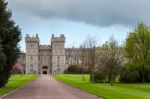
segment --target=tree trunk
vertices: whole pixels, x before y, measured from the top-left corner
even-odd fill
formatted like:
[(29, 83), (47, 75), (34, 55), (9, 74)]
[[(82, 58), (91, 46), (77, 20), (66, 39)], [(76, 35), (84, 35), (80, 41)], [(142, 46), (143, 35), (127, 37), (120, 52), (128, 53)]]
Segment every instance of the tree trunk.
[(145, 72), (144, 74), (145, 70), (144, 72), (144, 66), (145, 64), (143, 62), (142, 71), (142, 82), (145, 83), (145, 74), (144, 76)]
[(5, 77), (3, 72), (0, 72), (0, 76), (1, 74), (0, 79), (0, 88), (4, 87), (5, 85)]
[(90, 75), (90, 81), (93, 82), (94, 82), (94, 72), (91, 72)]
[(84, 74), (84, 68), (82, 71), (82, 81), (85, 81)]

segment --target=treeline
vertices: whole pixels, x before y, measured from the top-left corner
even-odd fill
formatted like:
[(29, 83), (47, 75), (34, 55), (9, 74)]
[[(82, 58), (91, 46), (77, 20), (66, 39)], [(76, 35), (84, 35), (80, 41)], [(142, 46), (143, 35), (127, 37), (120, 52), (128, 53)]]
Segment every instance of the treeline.
[(6, 0), (0, 0), (0, 88), (3, 87), (4, 87), (8, 80), (11, 74), (11, 71), (14, 64), (18, 56), (19, 52), (18, 43), (21, 39), (21, 32), (18, 26), (16, 26), (14, 21), (11, 18), (11, 12), (7, 7), (7, 2), (4, 1)]
[[(80, 70), (74, 73), (83, 73), (84, 70), (85, 72), (85, 67), (87, 70), (89, 74), (90, 72), (90, 78), (91, 82), (107, 82), (112, 84), (113, 86), (113, 82), (117, 81), (118, 82), (125, 82), (129, 83), (133, 82), (150, 82), (150, 27), (146, 25), (143, 23), (139, 23), (133, 31), (128, 33), (127, 37), (125, 41), (122, 45), (119, 45), (117, 41), (113, 38), (113, 36), (106, 42), (101, 46), (97, 47), (97, 42), (96, 38), (89, 36), (83, 43), (80, 48), (80, 58), (81, 62), (80, 66), (76, 67), (82, 67), (82, 71)], [(75, 67), (75, 66), (70, 67), (68, 68), (72, 68), (72, 72)]]

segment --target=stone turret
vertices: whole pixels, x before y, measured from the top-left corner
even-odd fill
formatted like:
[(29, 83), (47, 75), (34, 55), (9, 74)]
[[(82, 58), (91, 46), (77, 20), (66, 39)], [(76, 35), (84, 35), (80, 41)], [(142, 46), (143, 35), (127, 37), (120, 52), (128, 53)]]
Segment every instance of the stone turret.
[(31, 38), (29, 34), (27, 34), (25, 38), (25, 42), (33, 42), (31, 41), (35, 42), (39, 42), (39, 38), (37, 33), (35, 37), (34, 38), (34, 34)]
[(53, 33), (51, 40), (52, 54), (52, 73), (63, 73), (65, 69), (65, 37), (62, 33), (59, 37), (55, 37)]
[(38, 56), (39, 42), (39, 38), (37, 33), (36, 36), (29, 37), (31, 36), (28, 34), (27, 34), (25, 38), (26, 48), (26, 65), (27, 69), (26, 67), (26, 73), (38, 73)]
[(55, 37), (53, 33), (51, 40), (51, 42), (64, 42), (65, 44), (65, 36), (62, 34), (61, 33), (60, 37)]

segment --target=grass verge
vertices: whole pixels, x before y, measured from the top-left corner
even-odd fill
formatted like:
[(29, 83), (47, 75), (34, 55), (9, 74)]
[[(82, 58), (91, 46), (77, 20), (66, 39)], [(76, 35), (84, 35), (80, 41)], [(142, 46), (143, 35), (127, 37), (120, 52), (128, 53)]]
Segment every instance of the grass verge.
[(0, 96), (1, 96), (12, 91), (13, 90), (22, 86), (37, 78), (39, 76), (37, 75), (15, 75), (11, 76), (8, 82), (5, 87), (1, 88), (0, 89)]
[(57, 74), (59, 75), (54, 75), (53, 77), (64, 82), (65, 83), (77, 88), (81, 89), (90, 93), (94, 94), (98, 96), (103, 97), (107, 99), (150, 99), (150, 84), (122, 84), (118, 83), (113, 86), (110, 86), (110, 84), (98, 83), (91, 83), (89, 80), (89, 75), (85, 75), (85, 79), (83, 82), (82, 77), (82, 75), (70, 74), (63, 74), (65, 75)]

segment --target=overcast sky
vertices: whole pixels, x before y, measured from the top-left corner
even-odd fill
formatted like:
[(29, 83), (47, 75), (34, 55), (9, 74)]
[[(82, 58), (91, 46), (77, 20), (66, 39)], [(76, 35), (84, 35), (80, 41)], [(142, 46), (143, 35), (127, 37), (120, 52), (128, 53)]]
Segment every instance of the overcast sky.
[(66, 37), (66, 47), (70, 47), (74, 45), (78, 47), (86, 37), (89, 34), (95, 36), (99, 39), (99, 43), (101, 44), (107, 40), (108, 40), (111, 35), (113, 35), (116, 40), (121, 44), (125, 39), (128, 32), (134, 29), (135, 25), (139, 22), (143, 22), (147, 24), (150, 24), (150, 12), (149, 14), (150, 6), (150, 0), (7, 0), (8, 2), (8, 8), (10, 8), (12, 12), (13, 18), (13, 19), (20, 27), (22, 31), (22, 40), (20, 44), (22, 50), (25, 51), (25, 47), (24, 38), (26, 34), (34, 35), (34, 34), (38, 33), (40, 37), (40, 43), (43, 44), (50, 44), (50, 39), (52, 34), (54, 34), (58, 36), (63, 33)]

